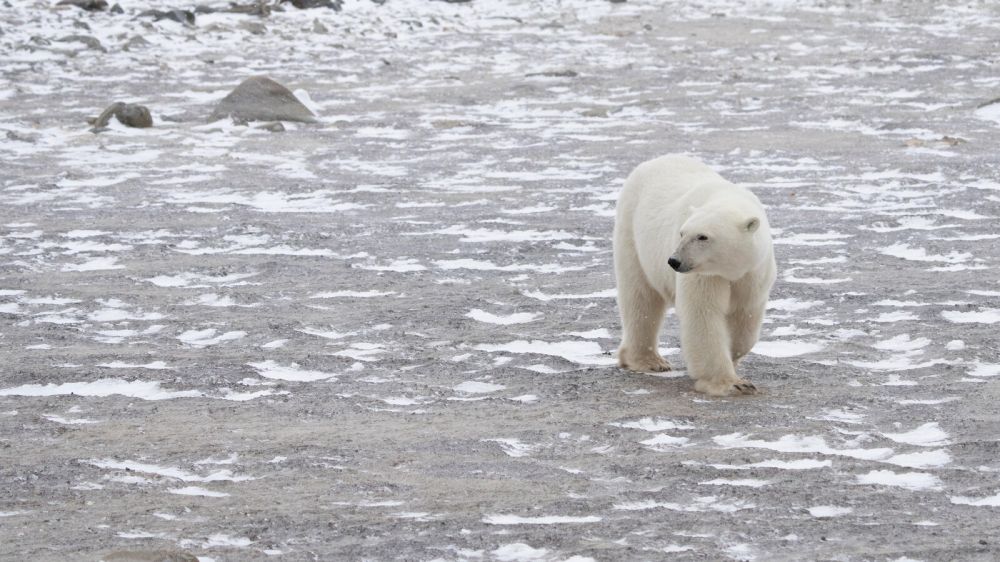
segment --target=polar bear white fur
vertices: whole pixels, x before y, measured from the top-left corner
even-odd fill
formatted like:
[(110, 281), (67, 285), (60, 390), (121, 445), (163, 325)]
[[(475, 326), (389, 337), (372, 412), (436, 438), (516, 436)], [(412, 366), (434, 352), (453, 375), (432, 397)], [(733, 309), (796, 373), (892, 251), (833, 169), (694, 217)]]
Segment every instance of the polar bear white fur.
[(641, 164), (628, 176), (618, 201), (614, 238), (614, 252), (618, 299), (624, 335), (619, 351), (619, 366), (636, 371), (665, 371), (671, 368), (658, 352), (658, 334), (666, 308), (674, 305), (679, 320), (682, 353), (697, 391), (717, 396), (756, 393), (754, 385), (736, 375), (736, 364), (757, 343), (768, 297), (777, 273), (769, 225), (762, 203), (749, 191), (726, 180), (696, 159), (670, 154)]

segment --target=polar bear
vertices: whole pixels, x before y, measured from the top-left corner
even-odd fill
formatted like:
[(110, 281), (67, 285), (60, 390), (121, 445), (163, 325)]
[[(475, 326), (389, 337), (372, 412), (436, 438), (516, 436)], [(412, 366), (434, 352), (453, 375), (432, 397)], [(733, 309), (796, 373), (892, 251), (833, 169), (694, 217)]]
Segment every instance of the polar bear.
[(685, 156), (668, 155), (642, 163), (627, 178), (618, 201), (613, 243), (618, 302), (624, 333), (618, 356), (620, 366), (635, 371), (668, 371), (671, 367), (658, 352), (658, 334), (666, 308), (674, 305), (679, 320), (682, 353), (697, 391), (716, 396), (756, 393), (754, 385), (736, 375), (736, 364), (757, 343), (769, 293), (777, 275), (769, 224), (762, 204), (749, 190), (730, 183), (701, 162)]

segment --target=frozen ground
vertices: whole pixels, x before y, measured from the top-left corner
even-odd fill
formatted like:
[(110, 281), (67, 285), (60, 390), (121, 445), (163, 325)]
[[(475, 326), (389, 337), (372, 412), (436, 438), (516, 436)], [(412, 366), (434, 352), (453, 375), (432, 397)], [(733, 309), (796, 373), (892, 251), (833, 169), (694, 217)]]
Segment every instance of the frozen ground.
[[(91, 560), (153, 550), (187, 552), (208, 560), (808, 560), (996, 560), (1000, 487), (998, 174), (999, 111), (978, 105), (1000, 96), (1000, 8), (992, 2), (705, 2), (686, 8), (645, 1), (485, 2), (353, 1), (342, 12), (289, 10), (266, 19), (232, 14), (199, 15), (195, 27), (134, 17), (148, 2), (120, 0), (126, 15), (51, 9), (48, 1), (22, 0), (0, 7), (0, 559)], [(781, 271), (762, 340), (744, 367), (762, 395), (721, 401), (694, 394), (682, 371), (659, 377), (625, 373), (612, 366), (619, 329), (613, 295), (610, 236), (616, 191), (634, 164), (665, 152), (694, 153), (754, 190), (769, 207)], [(245, 76), (264, 73), (307, 95), (322, 120), (279, 133), (205, 120), (213, 105)], [(157, 126), (91, 134), (85, 121), (116, 100), (147, 104)], [(669, 359), (681, 367), (672, 317), (661, 340)]]

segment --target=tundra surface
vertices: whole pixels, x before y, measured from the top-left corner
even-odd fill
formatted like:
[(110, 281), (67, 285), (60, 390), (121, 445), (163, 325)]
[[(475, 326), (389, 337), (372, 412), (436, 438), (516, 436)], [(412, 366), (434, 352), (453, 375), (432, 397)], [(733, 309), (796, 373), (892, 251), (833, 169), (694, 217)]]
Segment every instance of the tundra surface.
[[(197, 13), (193, 24), (138, 14), (176, 2), (121, 2), (122, 15), (27, 0), (0, 5), (0, 559), (89, 560), (169, 553), (224, 560), (981, 560), (1000, 558), (995, 525), (1000, 498), (998, 436), (1000, 290), (998, 128), (1000, 6), (987, 2), (707, 2), (664, 8), (652, 0), (534, 2), (347, 1), (341, 10), (288, 8), (265, 17), (227, 12)], [(619, 339), (611, 249), (614, 203), (625, 175), (639, 162), (667, 152), (689, 153), (756, 193), (767, 207), (780, 271), (760, 342), (740, 366), (761, 394), (715, 400), (696, 393), (682, 370), (654, 376), (621, 372), (611, 354)], [(242, 80), (263, 74), (290, 88), (317, 116), (317, 123), (209, 122), (216, 104)], [(154, 126), (92, 133), (86, 121), (117, 101), (148, 106)], [(681, 369), (675, 318), (668, 314), (661, 342), (663, 356)]]

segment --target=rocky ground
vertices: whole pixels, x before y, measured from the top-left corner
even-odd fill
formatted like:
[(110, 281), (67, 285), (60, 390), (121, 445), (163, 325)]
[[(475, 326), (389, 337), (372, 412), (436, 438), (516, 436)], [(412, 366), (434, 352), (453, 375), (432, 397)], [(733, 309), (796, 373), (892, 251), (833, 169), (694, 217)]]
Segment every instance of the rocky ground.
[[(26, 0), (0, 3), (0, 558), (14, 560), (575, 560), (996, 560), (1000, 488), (997, 325), (1000, 321), (998, 127), (1000, 7), (991, 2), (703, 2), (679, 6), (650, 1), (344, 2), (342, 9), (232, 10), (227, 1), (185, 5), (193, 22), (168, 0), (128, 1), (97, 11)], [(663, 351), (679, 370), (661, 377), (622, 372), (613, 365), (619, 330), (614, 298), (610, 236), (617, 189), (634, 164), (667, 151), (694, 154), (757, 193), (770, 210), (780, 271), (761, 342), (742, 367), (761, 395), (714, 400), (695, 393), (684, 373), (672, 315), (662, 334)], [(314, 123), (210, 120), (217, 103), (243, 80), (261, 74), (283, 83), (317, 116)], [(104, 132), (86, 121), (117, 101), (148, 107), (153, 126), (128, 128), (110, 113)]]

